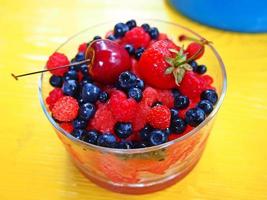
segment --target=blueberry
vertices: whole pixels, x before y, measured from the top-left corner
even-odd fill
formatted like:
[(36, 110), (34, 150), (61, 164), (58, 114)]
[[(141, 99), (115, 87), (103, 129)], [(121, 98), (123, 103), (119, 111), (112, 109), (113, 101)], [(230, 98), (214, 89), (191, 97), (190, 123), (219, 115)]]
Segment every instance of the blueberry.
[(190, 109), (186, 112), (185, 121), (191, 126), (195, 127), (199, 125), (199, 124), (205, 120), (205, 113), (202, 109), (198, 108), (194, 108)]
[(144, 142), (134, 141), (133, 144), (133, 148), (143, 148), (147, 147), (147, 144)]
[(137, 78), (135, 82), (135, 86), (134, 87), (138, 88), (142, 90), (143, 90), (145, 86), (144, 81), (139, 78)]
[(198, 65), (196, 61), (193, 60), (189, 62), (188, 63), (192, 68), (194, 72), (196, 72)]
[(130, 141), (122, 141), (118, 143), (117, 142), (116, 148), (121, 149), (132, 149), (133, 147), (133, 143)]
[(177, 117), (178, 117), (179, 111), (177, 109), (173, 108), (171, 110), (170, 108), (171, 114), (171, 119), (173, 119)]
[(126, 24), (122, 23), (119, 23), (115, 25), (114, 30), (114, 34), (116, 38), (123, 37), (125, 34), (129, 29), (129, 28)]
[(80, 118), (76, 119), (72, 122), (73, 127), (75, 128), (73, 129), (85, 129), (87, 125), (87, 121), (82, 119), (78, 119)]
[(92, 76), (87, 75), (89, 76), (84, 76), (82, 80), (80, 82), (81, 87), (82, 86), (88, 83), (92, 83), (93, 81), (91, 77)]
[(82, 64), (79, 68), (79, 70), (83, 73), (81, 74), (88, 75), (89, 75), (88, 66), (86, 64)]
[(148, 138), (148, 140), (149, 144), (153, 146), (162, 144), (166, 142), (167, 140), (167, 135), (164, 131), (160, 130), (153, 130), (150, 134)]
[(204, 91), (201, 93), (201, 100), (208, 100), (214, 105), (215, 105), (218, 99), (218, 96), (215, 90), (209, 89)]
[(86, 103), (82, 105), (81, 106), (79, 110), (79, 115), (81, 119), (88, 120), (93, 117), (93, 114), (94, 116), (96, 110), (94, 105), (90, 103)]
[(114, 35), (110, 35), (106, 38), (112, 41), (116, 40), (117, 39)]
[(213, 110), (213, 105), (210, 101), (206, 100), (202, 100), (198, 103), (197, 107), (201, 108), (205, 113), (206, 115), (210, 114)]
[(77, 99), (79, 104), (80, 105), (85, 104), (85, 103), (81, 95), (78, 95)]
[(107, 102), (107, 101), (109, 98), (109, 96), (107, 92), (101, 92), (98, 98), (99, 101), (103, 103)]
[(171, 130), (174, 134), (175, 133), (179, 134), (184, 132), (186, 127), (186, 122), (182, 119), (178, 117), (176, 117), (172, 119), (171, 122)]
[(139, 135), (140, 133), (140, 137), (143, 141), (147, 141), (150, 134), (150, 133), (153, 129), (150, 125), (146, 125), (145, 127), (141, 129)]
[(90, 83), (87, 83), (83, 85), (82, 90), (82, 98), (83, 98), (85, 102), (95, 103), (97, 100), (101, 91), (100, 88), (95, 85)]
[(49, 80), (50, 84), (54, 87), (60, 88), (61, 87), (62, 87), (63, 82), (62, 77), (54, 75), (52, 75)]
[(156, 107), (157, 106), (162, 105), (162, 102), (158, 101), (154, 102), (152, 105), (152, 107)]
[(124, 47), (129, 54), (130, 55), (134, 55), (135, 53), (135, 48), (130, 44), (126, 44)]
[(65, 81), (68, 80), (78, 80), (78, 76), (77, 71), (73, 70), (71, 70), (67, 71), (64, 75), (64, 79)]
[(81, 137), (86, 131), (82, 129), (74, 129), (71, 133), (72, 136), (78, 139), (82, 138)]
[(149, 33), (150, 27), (150, 25), (145, 23), (146, 24), (142, 24), (141, 27), (143, 28), (145, 32)]
[(115, 125), (114, 129), (116, 134), (119, 138), (123, 138), (124, 139), (130, 136), (131, 135), (133, 130), (132, 125), (131, 123), (119, 122), (118, 121)]
[(130, 88), (128, 92), (128, 97), (135, 99), (137, 102), (140, 102), (143, 96), (142, 94), (142, 90), (138, 88)]
[(174, 105), (176, 109), (184, 109), (188, 107), (189, 105), (189, 100), (187, 96), (184, 96), (182, 95), (174, 99)]
[(180, 96), (181, 96), (181, 94), (179, 90), (177, 89), (172, 89), (172, 93), (175, 100), (176, 99)]
[(135, 84), (135, 82), (137, 78), (138, 77), (134, 76), (136, 75), (128, 71), (124, 72), (122, 72), (119, 76), (118, 82), (118, 86), (122, 89), (127, 90), (134, 86)]
[(80, 139), (88, 143), (95, 144), (97, 143), (97, 141), (99, 134), (97, 131), (91, 130), (89, 131), (87, 131), (82, 134)]
[(76, 54), (75, 58), (76, 62), (80, 62), (84, 60), (85, 60), (85, 54), (82, 52), (78, 52), (80, 53)]
[(115, 136), (110, 133), (106, 133), (99, 135), (97, 141), (97, 145), (105, 147), (111, 147), (111, 148), (115, 147), (116, 143), (116, 139)]
[(129, 29), (131, 29), (135, 27), (136, 27), (136, 21), (132, 19), (132, 20), (127, 21), (126, 24), (127, 25)]
[(75, 96), (77, 94), (79, 87), (78, 82), (75, 80), (66, 80), (68, 81), (64, 81), (62, 89), (64, 94), (70, 96)]
[(93, 40), (97, 40), (102, 38), (101, 37), (97, 35), (98, 36), (94, 36)]
[(169, 128), (167, 128), (163, 130), (167, 135), (168, 137), (171, 133), (171, 129)]
[(198, 67), (197, 67), (195, 72), (199, 74), (203, 74), (206, 73), (207, 69), (208, 68), (204, 65), (198, 65)]
[(152, 27), (151, 29), (150, 27), (149, 34), (151, 38), (156, 40), (156, 38), (157, 40), (159, 36), (159, 32), (157, 28), (156, 27)]
[(138, 48), (137, 48), (135, 52), (135, 57), (138, 61), (139, 60), (143, 53), (145, 49), (142, 47)]

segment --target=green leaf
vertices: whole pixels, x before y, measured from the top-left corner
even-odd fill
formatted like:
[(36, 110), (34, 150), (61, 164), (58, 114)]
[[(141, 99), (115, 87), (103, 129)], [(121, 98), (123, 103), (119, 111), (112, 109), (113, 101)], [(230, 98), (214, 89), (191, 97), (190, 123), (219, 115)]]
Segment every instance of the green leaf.
[(192, 66), (187, 63), (184, 64), (179, 67), (182, 67), (187, 70), (191, 70), (189, 71), (193, 70)]
[(183, 78), (186, 71), (184, 68), (177, 68), (174, 72), (175, 81), (178, 86), (181, 82)]
[(178, 51), (175, 49), (168, 49), (169, 51), (173, 53), (178, 54)]
[(172, 66), (170, 67), (168, 67), (165, 71), (166, 76), (167, 75), (172, 73), (174, 69), (174, 67)]
[(166, 57), (165, 60), (168, 64), (173, 65), (173, 63), (174, 59), (172, 58)]

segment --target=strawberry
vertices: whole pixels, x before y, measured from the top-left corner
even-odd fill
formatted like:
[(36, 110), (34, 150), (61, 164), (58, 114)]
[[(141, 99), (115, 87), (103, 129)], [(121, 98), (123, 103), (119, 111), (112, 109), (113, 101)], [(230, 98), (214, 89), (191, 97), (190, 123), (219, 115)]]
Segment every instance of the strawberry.
[(52, 109), (52, 114), (54, 118), (60, 121), (64, 122), (68, 122), (73, 120), (77, 117), (78, 113), (79, 107), (78, 103), (76, 99), (70, 96), (63, 96), (55, 103)]
[(179, 50), (179, 47), (175, 45), (172, 41), (168, 40), (159, 40), (151, 45), (142, 55), (136, 67), (138, 73), (145, 82), (150, 85), (157, 88), (164, 89), (169, 89), (175, 87), (175, 80), (172, 74), (165, 74), (165, 72), (170, 66), (170, 65), (166, 60), (166, 58), (174, 57), (176, 55), (170, 51), (170, 49)]

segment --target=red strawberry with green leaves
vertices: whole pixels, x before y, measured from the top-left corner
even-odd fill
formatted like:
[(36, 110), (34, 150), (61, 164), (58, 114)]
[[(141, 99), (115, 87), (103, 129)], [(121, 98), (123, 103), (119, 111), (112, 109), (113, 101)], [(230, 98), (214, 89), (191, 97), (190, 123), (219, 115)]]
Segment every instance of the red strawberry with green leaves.
[(181, 48), (177, 46), (170, 40), (161, 40), (152, 44), (142, 55), (138, 63), (136, 68), (138, 73), (145, 82), (150, 85), (157, 88), (162, 89), (169, 89), (173, 88), (180, 83), (186, 70), (191, 70), (191, 66), (185, 62), (186, 60), (186, 55)]

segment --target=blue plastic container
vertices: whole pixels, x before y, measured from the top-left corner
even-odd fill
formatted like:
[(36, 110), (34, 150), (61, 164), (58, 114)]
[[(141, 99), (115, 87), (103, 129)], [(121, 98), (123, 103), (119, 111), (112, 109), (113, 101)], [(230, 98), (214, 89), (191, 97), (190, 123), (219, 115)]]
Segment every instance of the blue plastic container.
[(194, 20), (207, 25), (210, 26), (226, 30), (242, 32), (256, 33), (259, 32), (267, 32), (267, 0), (209, 0), (169, 0), (171, 5), (177, 10), (186, 16)]

